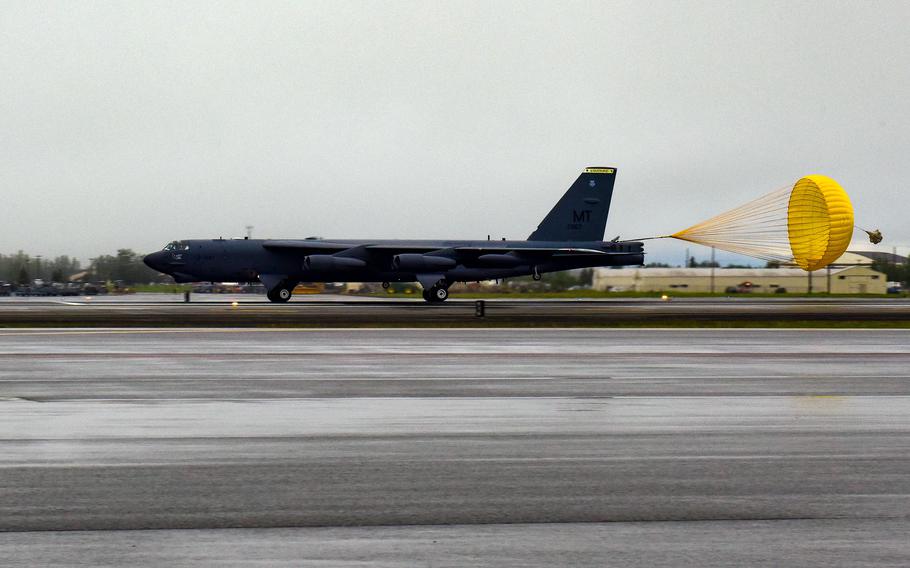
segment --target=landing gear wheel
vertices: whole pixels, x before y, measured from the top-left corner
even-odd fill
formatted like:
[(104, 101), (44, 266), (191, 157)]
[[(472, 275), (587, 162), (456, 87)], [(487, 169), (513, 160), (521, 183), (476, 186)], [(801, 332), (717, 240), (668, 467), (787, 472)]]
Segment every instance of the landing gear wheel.
[(383, 289), (387, 289), (390, 287), (390, 283), (388, 282), (382, 282), (381, 285)]
[(281, 285), (272, 290), (268, 291), (267, 295), (268, 299), (272, 302), (279, 303), (285, 303), (289, 301), (292, 295), (292, 290), (288, 287), (284, 285)]
[(532, 273), (532, 277), (534, 281), (539, 281), (542, 279), (542, 275), (541, 275), (537, 266), (534, 266), (533, 269)]
[(423, 291), (423, 296), (425, 300), (431, 303), (440, 303), (445, 301), (449, 295), (447, 288), (443, 286), (433, 286), (432, 288)]

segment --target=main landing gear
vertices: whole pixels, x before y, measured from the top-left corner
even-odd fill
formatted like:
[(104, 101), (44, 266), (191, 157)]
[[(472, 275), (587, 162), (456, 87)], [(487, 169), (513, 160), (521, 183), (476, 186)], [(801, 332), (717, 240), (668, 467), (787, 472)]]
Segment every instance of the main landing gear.
[(442, 282), (440, 282), (428, 289), (423, 289), (423, 297), (427, 302), (434, 303), (440, 303), (445, 301), (449, 295), (447, 286)]
[(285, 303), (289, 301), (292, 295), (293, 287), (291, 283), (283, 282), (267, 292), (267, 297), (271, 302), (280, 303)]

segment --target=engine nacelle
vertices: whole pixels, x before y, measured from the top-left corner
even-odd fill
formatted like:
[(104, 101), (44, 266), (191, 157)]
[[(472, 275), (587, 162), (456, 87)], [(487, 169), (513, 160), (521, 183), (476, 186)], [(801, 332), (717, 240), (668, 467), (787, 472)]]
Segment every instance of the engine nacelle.
[(360, 259), (348, 257), (339, 257), (331, 255), (309, 255), (304, 258), (303, 265), (306, 270), (321, 272), (353, 270), (366, 267), (366, 262)]
[(477, 257), (477, 264), (485, 267), (498, 268), (512, 268), (520, 265), (527, 264), (527, 262), (518, 257), (508, 254), (484, 254)]
[(458, 263), (453, 259), (446, 257), (432, 255), (414, 254), (407, 253), (394, 256), (392, 260), (392, 265), (394, 269), (402, 271), (412, 271), (416, 272), (425, 271), (437, 271), (450, 269), (455, 267)]

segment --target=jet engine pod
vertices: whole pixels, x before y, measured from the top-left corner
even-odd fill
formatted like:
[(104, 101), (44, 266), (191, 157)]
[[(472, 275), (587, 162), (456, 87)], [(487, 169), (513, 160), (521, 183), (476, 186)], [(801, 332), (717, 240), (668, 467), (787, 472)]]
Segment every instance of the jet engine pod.
[(512, 268), (523, 264), (527, 264), (527, 262), (511, 254), (484, 254), (477, 257), (477, 264), (487, 267), (496, 268)]
[(457, 263), (455, 260), (447, 257), (432, 255), (407, 253), (394, 256), (392, 262), (394, 269), (404, 271), (433, 271), (446, 270), (455, 267)]
[(340, 271), (360, 269), (366, 267), (366, 262), (360, 259), (348, 257), (339, 257), (331, 255), (309, 255), (304, 258), (303, 265), (306, 270), (321, 272), (330, 271)]

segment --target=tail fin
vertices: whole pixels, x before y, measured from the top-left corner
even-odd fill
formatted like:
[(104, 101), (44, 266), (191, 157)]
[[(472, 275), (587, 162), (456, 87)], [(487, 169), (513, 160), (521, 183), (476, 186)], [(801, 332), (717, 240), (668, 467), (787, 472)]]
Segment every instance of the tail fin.
[(616, 169), (607, 167), (588, 167), (579, 177), (529, 237), (528, 241), (602, 241), (612, 196), (616, 173)]

